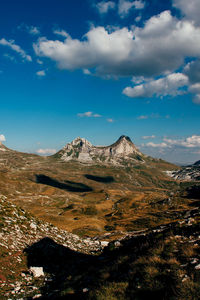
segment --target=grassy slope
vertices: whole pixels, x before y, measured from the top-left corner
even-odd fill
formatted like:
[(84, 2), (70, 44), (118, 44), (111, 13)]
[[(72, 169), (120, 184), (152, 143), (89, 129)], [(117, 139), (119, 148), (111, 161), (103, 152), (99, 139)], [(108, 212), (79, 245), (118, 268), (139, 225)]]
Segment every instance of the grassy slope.
[[(1, 159), (5, 159), (4, 164), (0, 172), (0, 192), (19, 205), (43, 220), (50, 222), (59, 227), (81, 235), (93, 236), (105, 234), (114, 230), (117, 236), (122, 231), (144, 229), (148, 226), (158, 225), (162, 222), (169, 222), (173, 216), (169, 218), (164, 216), (161, 219), (160, 215), (152, 217), (152, 207), (150, 203), (163, 200), (168, 198), (172, 190), (176, 191), (177, 187), (175, 181), (166, 176), (163, 171), (176, 168), (177, 167), (166, 162), (145, 157), (146, 163), (137, 162), (133, 164), (125, 162), (123, 167), (99, 164), (95, 165), (87, 165), (76, 162), (63, 162), (53, 156), (51, 157), (43, 157), (11, 151), (0, 153)], [(165, 210), (161, 206), (153, 209), (154, 213)], [(184, 209), (184, 205), (180, 204), (176, 209)], [(152, 221), (147, 223), (149, 216)], [(169, 206), (165, 205), (165, 209)]]

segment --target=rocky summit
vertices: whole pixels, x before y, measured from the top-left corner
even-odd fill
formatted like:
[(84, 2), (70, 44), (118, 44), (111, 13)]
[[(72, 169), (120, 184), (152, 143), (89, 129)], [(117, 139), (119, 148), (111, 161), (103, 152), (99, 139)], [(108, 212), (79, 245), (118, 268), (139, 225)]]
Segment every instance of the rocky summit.
[(88, 163), (92, 163), (96, 162), (101, 163), (122, 164), (123, 160), (128, 160), (133, 162), (138, 161), (142, 162), (145, 156), (138, 150), (129, 137), (122, 135), (114, 144), (107, 146), (94, 146), (88, 141), (84, 138), (78, 137), (70, 143), (66, 144), (66, 146), (55, 155), (58, 156), (64, 161), (76, 160), (82, 162)]

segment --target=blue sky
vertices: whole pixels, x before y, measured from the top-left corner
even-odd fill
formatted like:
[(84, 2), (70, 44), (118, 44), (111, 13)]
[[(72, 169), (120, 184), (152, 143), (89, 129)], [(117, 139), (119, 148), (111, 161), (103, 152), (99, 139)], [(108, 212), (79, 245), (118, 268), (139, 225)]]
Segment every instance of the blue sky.
[(1, 103), (0, 140), (8, 147), (21, 151), (50, 155), (78, 136), (85, 137), (96, 145), (107, 145), (112, 143), (122, 134), (130, 136), (133, 141), (144, 153), (178, 163), (190, 163), (200, 158), (200, 129), (199, 125), (200, 105), (200, 0), (177, 0), (165, 1), (155, 0), (137, 1), (119, 0), (114, 1), (74, 0), (47, 0), (21, 1), (8, 0), (1, 3), (0, 32), (0, 65)]

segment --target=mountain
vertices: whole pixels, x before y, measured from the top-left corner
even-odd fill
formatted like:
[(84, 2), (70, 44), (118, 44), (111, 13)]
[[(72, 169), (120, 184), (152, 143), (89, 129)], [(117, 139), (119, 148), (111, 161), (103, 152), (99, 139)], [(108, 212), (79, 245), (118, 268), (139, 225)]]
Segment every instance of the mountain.
[(140, 163), (144, 162), (145, 155), (140, 152), (136, 147), (128, 136), (123, 135), (113, 144), (109, 146), (94, 146), (88, 141), (84, 138), (78, 137), (70, 143), (66, 144), (62, 150), (55, 154), (55, 156), (60, 158), (61, 160), (66, 161), (74, 160), (86, 163), (92, 163), (97, 162), (97, 163), (123, 164), (123, 160), (128, 160), (131, 162), (140, 162)]
[(177, 180), (186, 181), (200, 181), (200, 160), (194, 163), (194, 164), (182, 167), (180, 170), (172, 171), (167, 172), (168, 175)]
[(112, 146), (96, 147), (86, 140), (79, 138), (68, 144), (54, 156), (45, 157), (11, 150), (0, 144), (0, 158), (0, 278), (2, 299), (104, 299), (146, 299), (151, 296), (155, 299), (200, 299), (200, 289), (199, 280), (200, 265), (199, 186), (188, 187), (188, 182), (178, 182), (166, 175), (166, 171), (179, 169), (175, 165), (142, 154), (127, 136), (121, 136)]
[(194, 165), (195, 166), (200, 166), (200, 160), (199, 160), (195, 162)]

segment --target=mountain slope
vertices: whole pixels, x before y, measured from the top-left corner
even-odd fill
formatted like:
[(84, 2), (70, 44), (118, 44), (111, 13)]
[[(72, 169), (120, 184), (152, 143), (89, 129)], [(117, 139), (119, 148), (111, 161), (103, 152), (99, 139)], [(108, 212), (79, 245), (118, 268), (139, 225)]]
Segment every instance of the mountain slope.
[[(33, 296), (38, 293), (39, 288), (43, 285), (47, 277), (45, 268), (41, 268), (37, 269), (39, 266), (37, 262), (26, 258), (28, 251), (33, 244), (39, 244), (37, 250), (41, 249), (46, 252), (43, 256), (48, 257), (55, 246), (59, 249), (58, 245), (62, 245), (62, 247), (68, 249), (68, 256), (70, 252), (75, 254), (77, 252), (76, 257), (80, 259), (78, 253), (82, 253), (86, 255), (95, 253), (102, 250), (108, 243), (97, 240), (88, 239), (82, 239), (75, 235), (60, 229), (50, 224), (37, 219), (19, 207), (7, 200), (5, 196), (0, 195), (0, 299), (26, 299), (24, 297)], [(38, 282), (37, 274), (39, 271), (41, 275), (41, 278)], [(40, 263), (44, 262), (44, 257), (40, 262)], [(56, 257), (52, 259), (55, 261)]]
[[(122, 136), (117, 142), (107, 147), (95, 147), (86, 141), (82, 144), (82, 139), (77, 139), (68, 146), (53, 156), (43, 157), (32, 154), (21, 153), (13, 150), (0, 152), (0, 159), (2, 163), (0, 171), (0, 191), (12, 201), (41, 219), (76, 234), (88, 236), (100, 235), (112, 232), (119, 236), (123, 232), (138, 229), (144, 229), (148, 223), (152, 226), (161, 224), (164, 219), (167, 223), (175, 214), (166, 215), (161, 218), (159, 212), (160, 208), (155, 210), (155, 217), (151, 217), (153, 202), (168, 199), (171, 192), (177, 189), (177, 183), (162, 171), (173, 170), (177, 167), (162, 160), (152, 158), (140, 153), (128, 137)], [(73, 150), (79, 148), (80, 159), (84, 152), (92, 158), (91, 152), (97, 151), (96, 159), (89, 163), (85, 163), (81, 160), (73, 159), (73, 155), (66, 161), (60, 158), (66, 151)], [(102, 153), (107, 156), (102, 161)], [(144, 220), (140, 221), (141, 215)]]

